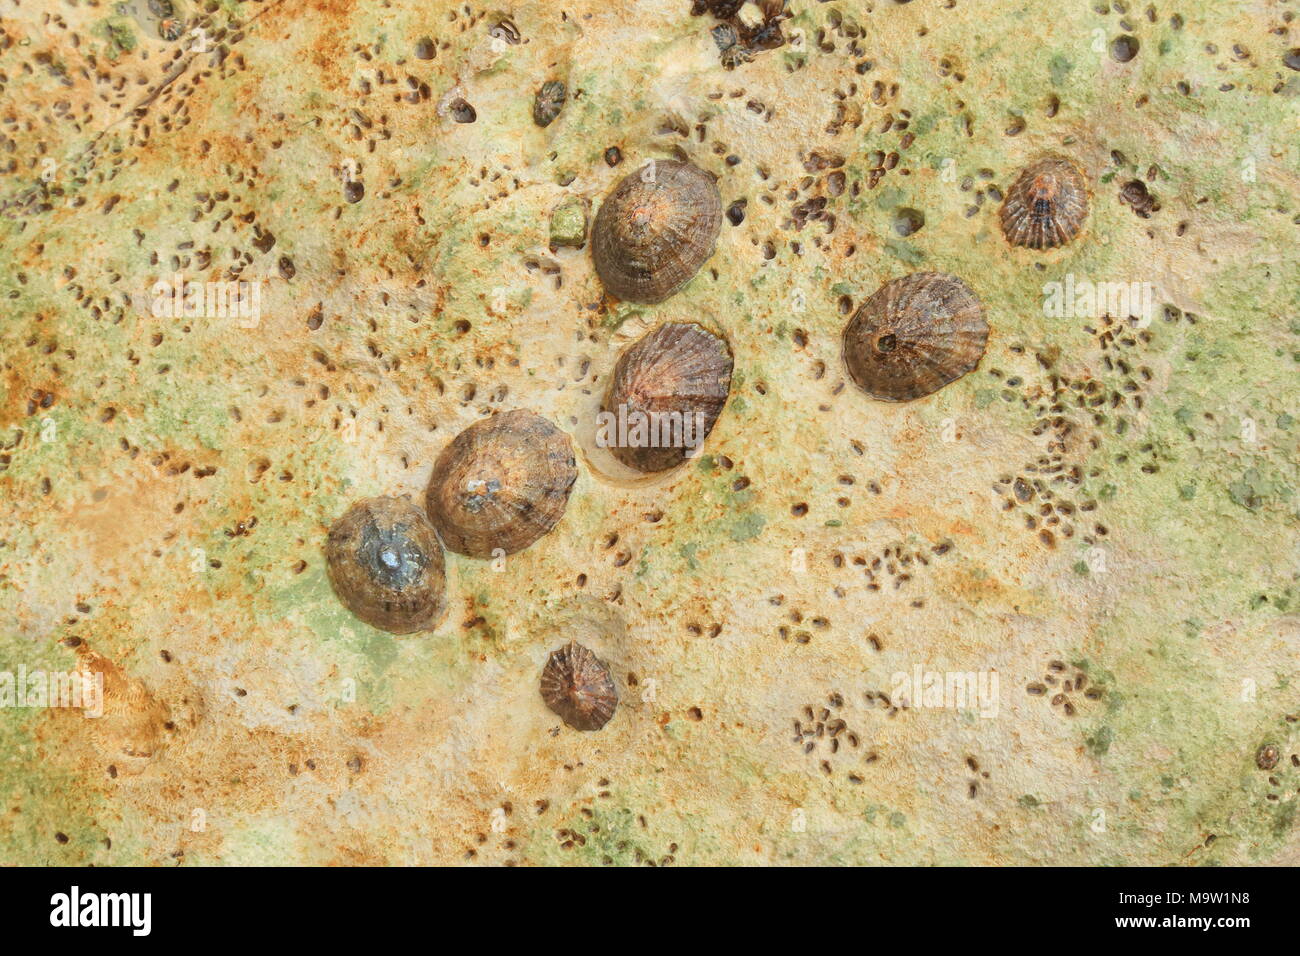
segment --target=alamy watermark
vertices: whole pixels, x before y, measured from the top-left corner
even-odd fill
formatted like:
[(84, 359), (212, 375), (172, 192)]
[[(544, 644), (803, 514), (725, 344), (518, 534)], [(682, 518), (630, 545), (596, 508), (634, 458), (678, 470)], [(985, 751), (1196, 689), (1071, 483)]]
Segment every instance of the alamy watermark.
[(927, 671), (919, 663), (914, 665), (911, 672), (896, 672), (892, 679), (892, 700), (899, 705), (905, 703), (910, 709), (928, 709), (977, 710), (982, 718), (997, 718), (999, 710), (999, 678), (996, 670), (980, 671)]
[(87, 717), (96, 718), (103, 716), (103, 673), (84, 671), (54, 671), (34, 670), (29, 672), (21, 665), (17, 672), (0, 671), (0, 708), (65, 708), (82, 710)]
[(49, 921), (51, 926), (62, 928), (91, 927), (128, 927), (136, 937), (148, 936), (151, 931), (151, 914), (152, 894), (147, 892), (115, 893), (81, 892), (79, 886), (73, 885), (67, 893), (57, 893), (50, 897), (51, 910)]
[(171, 280), (159, 280), (150, 288), (153, 299), (151, 310), (155, 318), (194, 318), (236, 319), (240, 328), (252, 329), (259, 325), (261, 317), (261, 281), (240, 280), (220, 282), (199, 282), (185, 279), (183, 273), (177, 272)]
[(1155, 294), (1153, 284), (1146, 282), (1092, 281), (1078, 278), (1072, 273), (1066, 273), (1062, 281), (1049, 281), (1043, 285), (1043, 314), (1050, 318), (1101, 318), (1108, 315), (1118, 319), (1135, 318), (1139, 328), (1146, 328), (1153, 319), (1155, 307)]
[(615, 411), (601, 411), (596, 417), (596, 445), (602, 448), (684, 448), (687, 459), (695, 456), (702, 445), (707, 433), (706, 418), (703, 412), (684, 413), (679, 411), (654, 411), (646, 412), (620, 404)]

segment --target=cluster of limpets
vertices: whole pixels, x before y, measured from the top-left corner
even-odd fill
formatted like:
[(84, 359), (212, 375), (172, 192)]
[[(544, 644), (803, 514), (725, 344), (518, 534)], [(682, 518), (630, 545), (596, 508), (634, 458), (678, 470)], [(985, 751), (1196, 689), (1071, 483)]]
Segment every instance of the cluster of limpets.
[[(873, 398), (894, 402), (912, 401), (930, 394), (974, 370), (985, 353), (989, 330), (980, 299), (962, 278), (942, 272), (914, 273), (886, 282), (857, 309), (843, 331), (843, 358), (850, 377), (857, 386)], [(1001, 231), (1011, 245), (1040, 251), (1053, 249), (1073, 241), (1081, 232), (1088, 213), (1088, 191), (1084, 175), (1071, 160), (1049, 155), (1030, 164), (1020, 172), (1005, 195), (1000, 214)]]
[[(404, 498), (380, 497), (357, 502), (330, 528), (326, 549), (329, 578), (339, 599), (361, 620), (394, 633), (409, 633), (434, 627), (445, 607), (444, 547), (473, 559), (495, 558), (525, 550), (561, 521), (578, 471), (569, 436), (530, 409), (516, 409), (476, 422), (457, 435), (437, 457), (422, 505)], [(904, 403), (930, 395), (978, 367), (990, 335), (981, 300), (962, 277), (925, 271), (887, 281), (853, 313), (843, 330), (843, 359), (851, 380), (872, 399)], [(621, 180), (603, 202), (592, 226), (591, 251), (595, 269), (608, 295), (634, 303), (660, 304), (687, 285), (714, 253), (724, 212), (714, 176), (688, 161), (653, 160)], [(712, 430), (728, 398), (734, 359), (727, 341), (693, 322), (665, 322), (628, 348), (617, 361), (601, 410), (690, 416), (702, 423), (699, 442)], [(1047, 251), (1077, 238), (1088, 213), (1088, 189), (1082, 172), (1069, 160), (1049, 155), (1022, 170), (1005, 196), (999, 221), (1009, 244)], [(614, 715), (619, 697), (608, 665), (583, 645), (572, 642), (552, 652), (540, 678), (544, 703), (574, 730), (599, 731)], [(623, 465), (649, 475), (680, 466), (690, 454), (685, 447), (617, 445), (610, 450)], [(536, 92), (534, 118), (539, 127), (551, 123), (565, 105), (564, 84), (551, 80)]]
[(433, 627), (445, 607), (444, 546), (468, 557), (483, 558), (511, 554), (526, 548), (549, 531), (561, 519), (577, 472), (568, 436), (532, 411), (515, 410), (475, 423), (456, 436), (435, 462), (423, 508), (406, 497), (376, 497), (357, 502), (329, 528), (326, 545), (327, 573), (339, 600), (356, 616), (375, 627), (401, 635)]

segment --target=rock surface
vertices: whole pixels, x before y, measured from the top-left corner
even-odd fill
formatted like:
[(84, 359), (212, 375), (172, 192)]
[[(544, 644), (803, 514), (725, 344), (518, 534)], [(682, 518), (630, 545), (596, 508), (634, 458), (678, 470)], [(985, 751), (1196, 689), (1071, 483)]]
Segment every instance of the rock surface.
[[(1298, 315), (1295, 29), (1282, 4), (1130, 3), (1127, 15), (1096, 3), (793, 2), (779, 25), (691, 15), (691, 0), (515, 4), (509, 28), (488, 8), (415, 0), (368, 4), (227, 1), (166, 41), (158, 23), (98, 6), (5, 4), (0, 108), (0, 670), (75, 670), (81, 637), (122, 695), (105, 729), (70, 709), (0, 707), (0, 864), (472, 863), (1296, 864), (1297, 721)], [(447, 611), (433, 631), (399, 638), (359, 623), (332, 595), (320, 547), (330, 523), (360, 497), (422, 494), (439, 448), (489, 412), (528, 407), (583, 443), (619, 353), (667, 320), (713, 323), (736, 359), (729, 400), (699, 459), (656, 482), (614, 482), (582, 459), (563, 522), (504, 563), (447, 555)], [(660, 306), (606, 303), (587, 248), (550, 247), (550, 210), (575, 197), (593, 204), (649, 159), (687, 158), (716, 176), (725, 217), (714, 254), (686, 288)], [(899, 405), (872, 401), (850, 385), (839, 355), (843, 324), (886, 281), (920, 270), (964, 276), (984, 305), (991, 335), (978, 369), (929, 396)], [(1093, 190), (1085, 233), (1057, 250), (1010, 248), (998, 212), (1018, 169), (1054, 152), (1072, 156)], [(621, 695), (617, 716), (594, 734), (566, 729), (537, 692), (548, 654), (573, 639), (607, 663)], [(567, 104), (545, 129), (533, 123), (534, 93), (550, 79), (566, 83)], [(996, 701), (924, 693), (953, 674), (974, 674)], [(1151, 321), (1127, 319), (1150, 288)]]

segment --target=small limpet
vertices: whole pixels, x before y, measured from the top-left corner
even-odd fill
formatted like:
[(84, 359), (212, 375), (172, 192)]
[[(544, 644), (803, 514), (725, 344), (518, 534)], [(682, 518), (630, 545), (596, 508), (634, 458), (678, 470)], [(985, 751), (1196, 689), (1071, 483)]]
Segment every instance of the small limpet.
[(1024, 168), (1008, 190), (1000, 211), (1000, 222), (1003, 233), (1011, 244), (1038, 250), (1054, 248), (1066, 244), (1079, 235), (1088, 213), (1088, 188), (1083, 174), (1072, 161), (1058, 157), (1046, 157)]
[(913, 400), (932, 393), (975, 369), (984, 353), (989, 332), (981, 302), (963, 280), (947, 273), (916, 273), (887, 282), (862, 304), (843, 330), (843, 352), (845, 363), (854, 383), (874, 398), (895, 402)]
[(586, 647), (571, 641), (565, 646), (551, 653), (541, 677), (540, 692), (547, 706), (569, 726), (580, 731), (600, 730), (613, 716), (618, 702), (617, 690), (608, 666)]

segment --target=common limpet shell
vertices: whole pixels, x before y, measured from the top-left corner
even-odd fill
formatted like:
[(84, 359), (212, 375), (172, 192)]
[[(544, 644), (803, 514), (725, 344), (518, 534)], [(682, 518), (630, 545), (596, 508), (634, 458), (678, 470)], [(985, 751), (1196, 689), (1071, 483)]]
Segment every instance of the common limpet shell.
[(669, 160), (653, 160), (623, 179), (602, 203), (592, 229), (592, 244), (595, 267), (606, 289), (619, 298), (631, 302), (651, 304), (661, 302), (681, 289), (713, 253), (721, 225), (722, 207), (717, 187), (710, 175), (693, 164)]
[(498, 550), (509, 555), (524, 549), (550, 531), (562, 516), (577, 473), (573, 450), (568, 436), (542, 417), (524, 408), (498, 414), (470, 425), (448, 444), (436, 461), (425, 495), (429, 517), (448, 549), (471, 557), (490, 558)]
[(850, 376), (856, 385), (873, 397), (887, 401), (908, 401), (930, 394), (975, 369), (984, 353), (989, 332), (980, 300), (963, 280), (947, 273), (915, 273), (887, 282), (862, 304), (843, 331), (843, 354)]
[(431, 627), (443, 609), (445, 578), (443, 549), (423, 509), (408, 498), (378, 497), (357, 502), (329, 528), (326, 546), (327, 573), (332, 586), (342, 603), (362, 621), (392, 633), (403, 634)]
[(1089, 209), (1088, 189), (1084, 175), (1072, 161), (1058, 157), (1046, 157), (1030, 164), (1022, 170), (1008, 190), (1000, 211), (1000, 222), (1003, 233), (1011, 244), (1038, 250), (1054, 248), (1070, 242), (1081, 232)]
[(540, 683), (540, 692), (547, 706), (571, 728), (582, 731), (600, 730), (613, 717), (618, 701), (617, 689), (608, 666), (584, 645), (571, 641), (566, 645), (552, 652), (543, 670)]
[(697, 324), (669, 322), (644, 336), (625, 351), (618, 361), (602, 406), (607, 446), (616, 459), (627, 466), (648, 473), (670, 469), (696, 454), (719, 417), (727, 399), (734, 360), (725, 341)]

